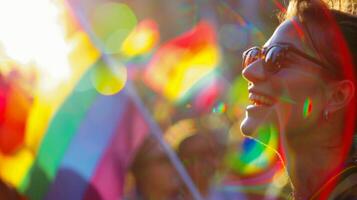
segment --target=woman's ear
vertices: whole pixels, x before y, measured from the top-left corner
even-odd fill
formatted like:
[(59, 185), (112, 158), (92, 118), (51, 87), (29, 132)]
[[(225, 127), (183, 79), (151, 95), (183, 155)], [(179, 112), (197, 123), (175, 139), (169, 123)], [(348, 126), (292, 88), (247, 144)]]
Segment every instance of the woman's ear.
[(355, 87), (354, 83), (350, 80), (341, 80), (343, 81), (338, 81), (331, 84), (329, 87), (330, 93), (329, 91), (328, 97), (327, 110), (331, 113), (332, 113), (341, 109), (347, 106), (353, 98), (355, 94)]

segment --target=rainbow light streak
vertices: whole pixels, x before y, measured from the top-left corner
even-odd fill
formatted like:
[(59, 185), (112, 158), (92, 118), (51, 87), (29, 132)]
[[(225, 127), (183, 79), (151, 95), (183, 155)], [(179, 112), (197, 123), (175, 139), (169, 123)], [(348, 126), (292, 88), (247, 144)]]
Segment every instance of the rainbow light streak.
[(300, 39), (303, 43), (304, 45), (306, 40), (305, 34), (302, 27), (301, 28), (301, 24), (296, 21), (295, 19), (292, 19), (290, 20), (294, 27)]
[(231, 14), (241, 27), (248, 28), (246, 29), (251, 30), (251, 34), (255, 37), (256, 37), (259, 42), (263, 42), (265, 41), (265, 37), (262, 31), (260, 31), (257, 27), (242, 16), (230, 6), (227, 2), (223, 1), (219, 1), (222, 8), (228, 11), (228, 14)]
[(286, 12), (286, 8), (277, 0), (273, 0), (273, 2), (278, 8), (281, 12), (285, 13)]
[(310, 97), (309, 97), (305, 100), (303, 110), (303, 117), (306, 118), (310, 116), (312, 112), (312, 102)]
[(217, 106), (212, 109), (212, 112), (215, 113), (223, 114), (224, 113), (227, 111), (227, 107), (226, 103), (222, 102), (220, 102)]
[(273, 164), (276, 159), (276, 152), (272, 149), (277, 149), (278, 143), (278, 137), (277, 131), (273, 126), (269, 125), (269, 126), (260, 127), (257, 132), (257, 139), (246, 138), (243, 142), (242, 152), (238, 153), (240, 155), (234, 154), (228, 156), (228, 164), (237, 172), (244, 176), (250, 176), (259, 174), (263, 172)]
[(222, 8), (223, 8), (229, 11), (229, 13), (230, 13), (234, 16), (238, 23), (242, 26), (247, 26), (248, 23), (247, 22), (239, 13), (232, 9), (230, 5), (224, 1), (219, 1)]

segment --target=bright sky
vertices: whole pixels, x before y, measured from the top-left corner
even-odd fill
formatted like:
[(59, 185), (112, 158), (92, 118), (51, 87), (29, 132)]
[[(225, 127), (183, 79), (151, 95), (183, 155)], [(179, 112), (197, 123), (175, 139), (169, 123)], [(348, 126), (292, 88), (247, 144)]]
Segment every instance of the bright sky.
[(23, 0), (0, 0), (0, 44), (8, 56), (13, 59), (22, 64), (35, 64), (40, 74), (39, 81), (39, 87), (43, 90), (50, 90), (55, 88), (61, 82), (69, 78), (71, 71), (68, 59), (69, 45), (65, 40), (64, 35), (64, 31), (59, 22), (59, 17), (60, 11), (58, 6), (52, 0), (37, 0), (33, 1)]

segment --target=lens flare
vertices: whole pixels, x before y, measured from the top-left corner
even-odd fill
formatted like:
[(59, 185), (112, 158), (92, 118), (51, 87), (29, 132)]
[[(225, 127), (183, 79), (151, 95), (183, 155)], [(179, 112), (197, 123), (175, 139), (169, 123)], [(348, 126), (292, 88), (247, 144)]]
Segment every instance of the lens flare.
[(12, 59), (18, 61), (22, 67), (31, 65), (35, 66), (39, 74), (38, 84), (40, 89), (44, 91), (48, 91), (55, 88), (62, 82), (68, 79), (71, 74), (71, 70), (67, 56), (70, 50), (70, 46), (65, 39), (63, 29), (58, 22), (60, 15), (60, 11), (59, 7), (54, 1), (46, 0), (27, 1), (17, 0), (8, 1), (1, 0), (0, 13), (0, 26), (2, 31), (0, 33), (0, 42), (5, 54)]
[[(251, 22), (249, 21), (233, 8), (225, 1), (219, 1), (219, 7), (220, 7), (226, 12), (225, 14), (230, 16), (233, 17), (236, 22), (242, 29), (247, 31), (250, 35), (245, 39), (249, 40), (249, 38), (254, 38), (254, 40), (252, 41), (246, 41), (246, 43), (251, 42), (258, 44), (260, 44), (264, 43), (265, 39), (265, 34), (256, 26)], [(238, 33), (239, 34), (238, 37), (241, 37), (242, 35)], [(243, 46), (244, 42), (240, 41)], [(235, 50), (235, 47), (234, 49), (231, 50)], [(238, 36), (233, 36), (236, 37)], [(229, 46), (231, 45), (230, 43)]]
[(220, 102), (217, 106), (212, 109), (212, 112), (215, 113), (221, 114), (226, 112), (227, 108), (227, 107), (226, 103), (222, 102)]
[(303, 110), (303, 117), (306, 118), (310, 116), (312, 111), (312, 102), (310, 97), (309, 97), (305, 100)]

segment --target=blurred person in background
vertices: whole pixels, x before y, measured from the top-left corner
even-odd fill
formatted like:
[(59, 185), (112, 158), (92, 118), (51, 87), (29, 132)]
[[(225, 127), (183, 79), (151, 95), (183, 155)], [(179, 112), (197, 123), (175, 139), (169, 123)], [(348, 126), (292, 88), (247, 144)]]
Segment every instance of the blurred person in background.
[[(212, 132), (208, 132), (204, 130), (199, 130), (199, 132), (188, 137), (183, 140), (180, 144), (178, 148), (178, 154), (181, 160), (186, 168), (188, 173), (201, 194), (205, 199), (211, 199), (214, 187), (214, 179), (218, 172), (222, 167), (225, 150), (225, 146), (223, 142), (221, 142), (221, 135)], [(190, 199), (190, 197), (186, 197), (186, 199)]]
[[(280, 147), (278, 150), (286, 166), (293, 189), (291, 199), (357, 199), (357, 171), (355, 123), (356, 107), (356, 82), (354, 73), (357, 59), (357, 17), (353, 15), (356, 5), (356, 1), (337, 1), (333, 6), (330, 0), (328, 4), (319, 0), (291, 0), (282, 22), (262, 48), (253, 47), (243, 53), (243, 69), (242, 74), (248, 82), (249, 98), (252, 104), (247, 106), (246, 115), (241, 124), (241, 129), (244, 135), (255, 138), (258, 128), (265, 125), (274, 126), (279, 132)], [(345, 5), (351, 14), (331, 9), (333, 7), (342, 10)]]
[(180, 178), (176, 170), (169, 159), (156, 139), (149, 135), (143, 142), (139, 148), (132, 162), (131, 169), (135, 181), (135, 193), (127, 199), (138, 200), (175, 200), (182, 199), (181, 193), (182, 189), (182, 183)]

